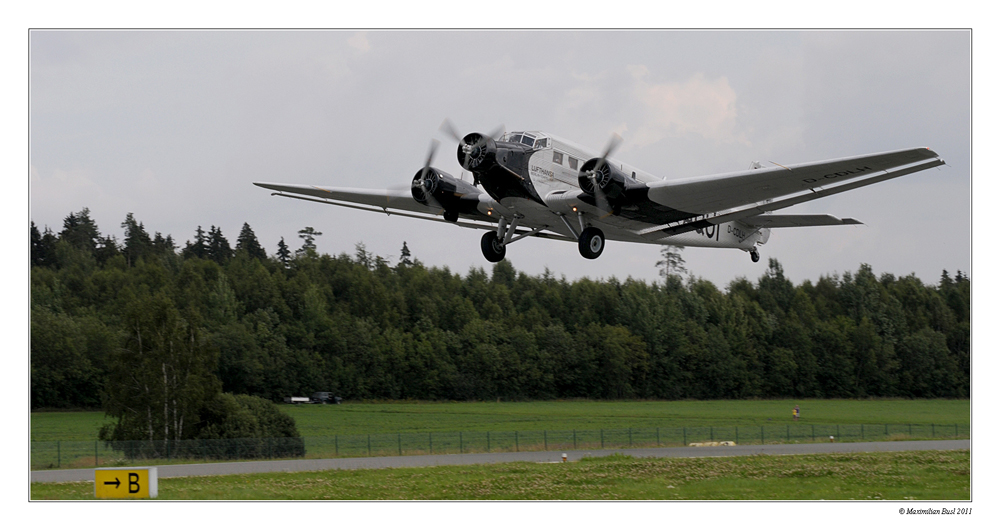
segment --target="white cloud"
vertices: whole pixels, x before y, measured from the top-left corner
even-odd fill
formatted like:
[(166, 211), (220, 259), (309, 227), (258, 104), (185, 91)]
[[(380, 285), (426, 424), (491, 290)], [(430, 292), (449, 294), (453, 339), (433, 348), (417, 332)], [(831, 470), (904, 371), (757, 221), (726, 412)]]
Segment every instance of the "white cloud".
[(367, 32), (357, 32), (347, 40), (349, 46), (361, 52), (367, 52), (371, 49), (367, 36)]
[(634, 81), (634, 94), (643, 107), (643, 120), (633, 135), (632, 141), (641, 146), (654, 143), (664, 138), (693, 134), (717, 141), (741, 141), (736, 132), (737, 113), (736, 94), (725, 75), (711, 79), (701, 72), (695, 73), (683, 81), (659, 83), (649, 81), (649, 69), (642, 65), (628, 65), (627, 69)]

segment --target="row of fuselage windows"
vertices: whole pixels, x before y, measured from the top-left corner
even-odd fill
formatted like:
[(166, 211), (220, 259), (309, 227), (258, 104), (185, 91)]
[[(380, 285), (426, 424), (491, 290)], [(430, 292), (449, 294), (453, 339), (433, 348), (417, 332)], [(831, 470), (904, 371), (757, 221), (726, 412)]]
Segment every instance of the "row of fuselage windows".
[[(578, 169), (579, 160), (571, 156), (565, 155), (568, 160), (568, 165), (573, 171)], [(553, 150), (553, 162), (560, 165), (563, 165), (564, 154)]]

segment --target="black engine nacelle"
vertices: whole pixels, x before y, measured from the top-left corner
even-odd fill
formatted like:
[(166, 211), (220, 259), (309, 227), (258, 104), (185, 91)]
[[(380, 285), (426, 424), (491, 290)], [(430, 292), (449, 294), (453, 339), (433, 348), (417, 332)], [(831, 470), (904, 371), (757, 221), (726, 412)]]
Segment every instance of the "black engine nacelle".
[(458, 187), (459, 181), (444, 171), (431, 167), (417, 171), (411, 182), (411, 194), (418, 203), (425, 205), (443, 207), (441, 199), (460, 193)]
[(578, 178), (580, 188), (586, 193), (591, 195), (595, 194), (594, 186), (595, 182), (608, 200), (613, 201), (622, 197), (626, 190), (642, 186), (639, 182), (612, 166), (605, 160), (594, 158), (586, 161), (581, 167)]
[(446, 220), (453, 222), (457, 221), (459, 213), (474, 213), (478, 204), (479, 190), (475, 186), (453, 177), (449, 174), (433, 167), (428, 167), (417, 171), (411, 183), (411, 194), (417, 202), (424, 205), (444, 209), (443, 214)]
[(495, 141), (491, 138), (478, 133), (470, 133), (463, 138), (459, 145), (457, 150), (458, 160), (462, 167), (472, 171), (479, 172), (487, 170), (495, 164), (497, 159), (497, 146)]

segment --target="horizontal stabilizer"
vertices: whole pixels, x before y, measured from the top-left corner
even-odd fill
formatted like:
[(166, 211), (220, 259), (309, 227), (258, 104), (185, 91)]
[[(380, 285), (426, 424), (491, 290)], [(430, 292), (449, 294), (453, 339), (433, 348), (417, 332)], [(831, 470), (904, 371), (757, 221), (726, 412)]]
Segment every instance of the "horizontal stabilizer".
[(775, 228), (846, 225), (851, 225), (864, 224), (857, 220), (852, 218), (840, 218), (827, 214), (762, 214), (741, 219), (740, 222), (756, 227)]

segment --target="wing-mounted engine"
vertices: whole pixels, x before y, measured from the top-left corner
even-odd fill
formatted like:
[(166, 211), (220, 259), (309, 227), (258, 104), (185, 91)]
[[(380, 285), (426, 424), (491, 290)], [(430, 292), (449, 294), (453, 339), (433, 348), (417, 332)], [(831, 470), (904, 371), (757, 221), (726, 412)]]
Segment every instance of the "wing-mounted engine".
[(644, 187), (641, 183), (609, 164), (606, 159), (594, 158), (586, 161), (581, 167), (578, 178), (579, 185), (583, 192), (593, 196), (599, 200), (601, 196), (613, 205), (620, 203), (625, 200), (627, 191)]
[(436, 168), (428, 166), (419, 170), (414, 176), (411, 182), (411, 195), (420, 204), (443, 209), (445, 219), (453, 222), (457, 220), (459, 213), (467, 213), (474, 212), (478, 201), (479, 189)]

